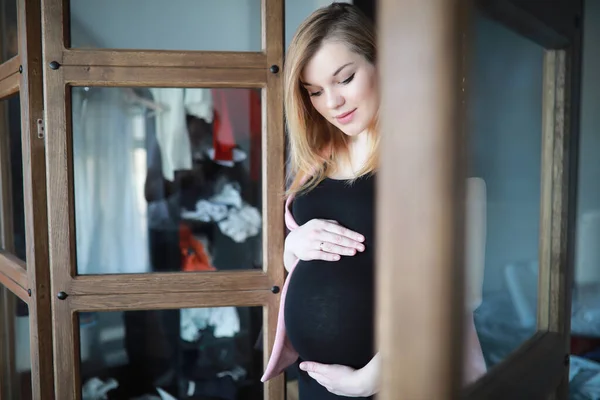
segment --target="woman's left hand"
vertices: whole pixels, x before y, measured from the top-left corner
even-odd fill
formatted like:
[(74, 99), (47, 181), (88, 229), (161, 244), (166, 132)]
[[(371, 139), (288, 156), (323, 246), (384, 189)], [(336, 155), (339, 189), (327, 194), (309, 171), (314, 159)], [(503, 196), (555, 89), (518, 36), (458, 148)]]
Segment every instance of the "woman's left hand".
[(329, 365), (312, 362), (302, 362), (299, 367), (308, 373), (314, 379), (332, 393), (340, 396), (353, 397), (366, 397), (374, 395), (378, 391), (379, 375), (379, 371), (378, 356), (376, 355), (368, 365), (358, 370), (342, 365)]

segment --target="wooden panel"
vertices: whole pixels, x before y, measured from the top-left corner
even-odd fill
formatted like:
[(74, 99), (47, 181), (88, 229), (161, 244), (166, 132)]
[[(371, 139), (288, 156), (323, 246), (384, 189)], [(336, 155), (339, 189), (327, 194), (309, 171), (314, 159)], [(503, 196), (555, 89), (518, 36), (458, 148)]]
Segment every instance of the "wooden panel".
[(503, 362), (497, 365), (478, 381), (467, 389), (461, 398), (465, 400), (478, 400), (482, 399), (491, 400), (522, 399), (546, 399), (551, 392), (558, 384), (564, 372), (567, 368), (568, 362), (563, 353), (564, 339), (561, 335), (551, 332), (537, 334), (521, 346), (519, 350), (510, 356)]
[(13, 74), (0, 81), (0, 99), (2, 99), (12, 95), (18, 93), (19, 90), (20, 74), (17, 72)]
[[(283, 0), (262, 0), (262, 45), (266, 52), (267, 66), (278, 66), (279, 73), (268, 72), (267, 85), (263, 90), (262, 139), (262, 163), (263, 232), (262, 236), (264, 267), (271, 281), (281, 288), (284, 280), (283, 252), (285, 235), (283, 218), (284, 206), (282, 195), (285, 190), (285, 132), (283, 116), (283, 75), (284, 11)], [(273, 347), (280, 304), (280, 294), (271, 294), (269, 304), (263, 313), (263, 321), (264, 365), (266, 366)], [(283, 374), (265, 383), (264, 399), (276, 400), (285, 399), (285, 382)]]
[(378, 399), (456, 399), (461, 387), (463, 298), (462, 228), (464, 212), (463, 172), (457, 156), (461, 145), (459, 92), (460, 40), (463, 1), (419, 0), (382, 0), (379, 4), (379, 39), (381, 92), (381, 169), (378, 174), (376, 218), (378, 243), (377, 248), (377, 339), (383, 362), (382, 388)]
[(19, 72), (19, 67), (21, 64), (21, 56), (16, 56), (1, 64), (0, 65), (0, 81), (14, 74)]
[[(161, 87), (237, 87), (247, 88), (264, 86), (268, 69), (252, 69), (244, 70), (229, 68), (218, 69), (214, 68), (182, 68), (176, 67), (154, 68), (103, 67), (91, 66), (63, 66), (59, 69), (63, 71), (65, 83), (80, 86), (138, 86)], [(51, 70), (52, 74), (58, 71)]]
[(31, 298), (29, 303), (31, 360), (32, 372), (32, 395), (34, 399), (52, 398), (54, 394), (54, 376), (52, 342), (52, 315), (50, 301), (50, 271), (48, 257), (48, 233), (45, 150), (44, 138), (38, 138), (37, 121), (43, 118), (43, 100), (41, 22), (41, 1), (19, 0), (19, 52), (22, 58), (23, 70), (20, 90), (21, 112), (21, 140), (23, 151), (23, 186), (27, 269)]
[(144, 293), (162, 296), (165, 293), (181, 293), (215, 291), (237, 291), (260, 290), (270, 290), (274, 284), (270, 277), (260, 270), (249, 270), (247, 271), (190, 273), (171, 273), (96, 275), (78, 276), (71, 281), (62, 286), (57, 286), (56, 291), (64, 291), (70, 295), (89, 295), (105, 293), (136, 294)]
[(27, 286), (22, 286), (17, 282), (8, 276), (0, 272), (0, 286), (6, 287), (8, 289), (18, 297), (25, 302), (29, 304), (30, 300), (27, 290)]
[(10, 253), (4, 252), (0, 252), (0, 273), (4, 274), (11, 279), (21, 286), (27, 288), (29, 284), (28, 283), (28, 278), (25, 263), (14, 255)]
[(100, 50), (68, 49), (64, 51), (62, 64), (69, 66), (101, 66), (124, 67), (153, 67), (164, 68), (175, 67), (200, 68), (265, 69), (266, 63), (266, 55), (258, 52), (246, 52), (242, 53), (232, 52), (198, 52), (176, 51), (156, 51)]
[(67, 302), (71, 311), (111, 311), (144, 310), (159, 310), (189, 308), (233, 306), (244, 307), (265, 305), (273, 295), (269, 290), (256, 291), (234, 292), (229, 293), (215, 292), (207, 292), (203, 293), (189, 292), (184, 295), (177, 293), (165, 293), (160, 296), (153, 294), (108, 294), (84, 296), (70, 296), (63, 302)]

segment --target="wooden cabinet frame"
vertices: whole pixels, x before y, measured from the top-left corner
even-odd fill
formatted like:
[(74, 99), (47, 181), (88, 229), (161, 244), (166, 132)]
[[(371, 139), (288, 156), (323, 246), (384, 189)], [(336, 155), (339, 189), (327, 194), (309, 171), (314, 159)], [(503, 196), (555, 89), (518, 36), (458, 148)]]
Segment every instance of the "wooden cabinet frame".
[[(56, 398), (67, 400), (80, 398), (79, 353), (76, 344), (79, 338), (75, 314), (84, 311), (141, 310), (228, 306), (264, 306), (264, 363), (271, 351), (276, 325), (279, 297), (273, 286), (282, 287), (284, 276), (282, 261), (284, 237), (282, 193), (284, 189), (284, 135), (281, 72), (271, 72), (270, 67), (276, 65), (282, 71), (283, 55), (283, 0), (262, 0), (262, 52), (147, 51), (96, 49), (90, 50), (69, 48), (68, 22), (69, 2), (61, 0), (43, 0), (44, 84), (46, 130), (49, 134), (46, 139), (50, 266), (51, 270)], [(97, 86), (156, 87), (253, 87), (262, 89), (263, 121), (262, 139), (263, 213), (263, 270), (205, 273), (159, 273), (132, 275), (109, 275), (77, 276), (75, 252), (71, 116), (69, 86)], [(282, 399), (284, 395), (284, 379), (281, 375), (265, 384), (265, 399)], [(68, 296), (63, 301), (56, 296), (62, 291)]]
[[(0, 239), (5, 252), (0, 252), (0, 283), (4, 300), (9, 290), (28, 304), (30, 312), (33, 398), (80, 399), (77, 312), (215, 306), (263, 306), (264, 363), (271, 352), (280, 297), (271, 288), (283, 286), (282, 256), (284, 235), (282, 194), (285, 170), (281, 72), (271, 73), (272, 64), (282, 69), (284, 0), (262, 0), (262, 52), (242, 52), (69, 49), (67, 0), (18, 0), (19, 54), (0, 65), (0, 100), (17, 93), (21, 95), (24, 190), (27, 245), (27, 264), (12, 255), (12, 210), (6, 140), (0, 137)], [(462, 226), (464, 137), (459, 116), (465, 111), (457, 100), (465, 60), (469, 0), (380, 0), (378, 13), (382, 91), (382, 168), (377, 215), (381, 240), (378, 246), (378, 337), (385, 365), (381, 397), (493, 399), (551, 397), (564, 400), (568, 386), (568, 345), (573, 264), (581, 49), (581, 1), (550, 0), (551, 5), (534, 0), (480, 0), (476, 2), (494, 19), (545, 47), (541, 217), (540, 222), (540, 272), (537, 334), (475, 384), (461, 392), (462, 320)], [(75, 254), (70, 85), (131, 87), (253, 87), (262, 89), (263, 124), (262, 141), (263, 205), (263, 271), (77, 276)], [(284, 399), (284, 379), (282, 375), (265, 384), (265, 399)], [(0, 366), (0, 386), (10, 391), (10, 366)], [(416, 291), (426, 285), (433, 289), (427, 302), (414, 306), (424, 297)], [(7, 301), (0, 312), (0, 323), (10, 320), (10, 305)], [(405, 134), (426, 120), (423, 136)], [(430, 69), (412, 61), (424, 54)], [(37, 120), (45, 121), (45, 130), (38, 134)], [(404, 235), (388, 234), (402, 224)], [(407, 164), (400, 170), (395, 164), (400, 157)], [(59, 291), (68, 295), (63, 301), (57, 297)], [(409, 264), (427, 267), (407, 270)], [(410, 168), (419, 168), (421, 174), (413, 174)], [(422, 214), (423, 206), (435, 212)]]
[[(546, 398), (567, 399), (568, 365), (575, 210), (581, 44), (581, 33), (578, 24), (582, 10), (581, 2), (551, 1), (552, 5), (532, 0), (484, 0), (474, 3), (490, 17), (545, 48), (542, 126), (542, 176), (539, 255), (538, 332), (506, 360), (492, 369), (477, 382), (461, 392), (460, 368), (462, 364), (463, 284), (462, 247), (464, 188), (464, 162), (457, 155), (465, 154), (463, 128), (455, 116), (462, 114), (457, 97), (462, 97), (459, 82), (468, 81), (463, 55), (466, 48), (469, 1), (457, 0), (397, 1), (383, 0), (379, 11), (382, 78), (385, 82), (382, 99), (383, 154), (378, 209), (379, 237), (386, 237), (379, 243), (379, 339), (384, 358), (384, 377), (382, 399), (409, 398), (479, 399)], [(399, 226), (403, 226), (400, 235), (385, 235)], [(427, 300), (417, 289), (428, 289)], [(397, 159), (403, 159), (403, 168), (396, 168)], [(406, 41), (419, 40), (418, 47)], [(407, 81), (420, 83), (406, 87)]]

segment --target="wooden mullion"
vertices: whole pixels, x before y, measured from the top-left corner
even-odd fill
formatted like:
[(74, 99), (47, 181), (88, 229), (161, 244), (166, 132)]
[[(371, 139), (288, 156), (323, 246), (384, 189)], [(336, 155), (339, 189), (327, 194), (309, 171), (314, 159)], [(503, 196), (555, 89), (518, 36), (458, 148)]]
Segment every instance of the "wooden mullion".
[(10, 277), (1, 272), (0, 273), (0, 285), (6, 288), (18, 297), (25, 302), (29, 304), (30, 302), (30, 298), (28, 292), (28, 287), (22, 285), (18, 282), (14, 280)]
[(13, 74), (0, 81), (0, 99), (4, 99), (13, 95), (19, 92), (19, 87), (20, 77), (18, 72)]
[(76, 277), (64, 286), (64, 290), (69, 296), (76, 295), (88, 295), (113, 294), (117, 293), (124, 294), (135, 294), (144, 293), (162, 296), (165, 293), (210, 292), (220, 291), (224, 292), (258, 290), (269, 290), (276, 283), (266, 274), (260, 270), (247, 270), (243, 271), (222, 271), (193, 273), (185, 272), (138, 274), (82, 275)]
[(142, 67), (167, 68), (171, 67), (184, 68), (218, 68), (241, 69), (265, 69), (266, 63), (266, 54), (259, 52), (230, 52), (208, 51), (192, 51), (128, 50), (98, 49), (91, 50), (81, 49), (64, 49), (62, 65), (69, 66)]
[(21, 286), (27, 288), (28, 286), (28, 278), (25, 263), (12, 254), (7, 252), (0, 252), (0, 273), (4, 274)]
[(21, 64), (21, 59), (20, 55), (18, 55), (1, 64), (0, 65), (0, 81), (1, 81), (14, 74), (19, 72), (19, 67)]
[(461, 56), (460, 23), (465, 16), (461, 9), (467, 4), (462, 1), (404, 1), (382, 0), (379, 4), (379, 53), (378, 64), (381, 86), (381, 157), (378, 175), (376, 216), (377, 234), (377, 346), (382, 358), (382, 381), (378, 399), (456, 399), (461, 387), (462, 333), (464, 310), (462, 250), (464, 246), (463, 228), (464, 202), (463, 166), (457, 155), (461, 143), (459, 90)]
[(545, 51), (543, 67), (542, 117), (541, 164), (540, 169), (541, 173), (540, 206), (539, 248), (538, 285), (537, 330), (548, 331), (550, 315), (550, 286), (552, 278), (552, 234), (553, 212), (553, 190), (554, 176), (553, 165), (555, 138), (556, 81), (557, 53), (553, 50)]
[[(262, 45), (265, 52), (267, 65), (270, 69), (267, 75), (266, 87), (263, 91), (262, 136), (262, 150), (263, 246), (263, 265), (270, 279), (279, 289), (283, 286), (284, 278), (283, 254), (285, 230), (283, 220), (284, 210), (282, 198), (285, 188), (285, 130), (283, 116), (283, 84), (284, 4), (283, 0), (262, 0)], [(268, 307), (264, 311), (263, 323), (264, 365), (266, 365), (273, 348), (280, 302), (280, 290), (270, 295)], [(285, 379), (283, 374), (265, 383), (264, 399), (269, 400), (282, 400), (285, 395)]]
[(50, 300), (50, 269), (49, 264), (45, 148), (45, 138), (38, 135), (37, 120), (43, 120), (44, 104), (43, 102), (41, 0), (18, 0), (19, 30), (19, 53), (23, 64), (20, 88), (21, 114), (21, 134), (23, 169), (23, 184), (27, 271), (31, 298), (29, 303), (32, 386), (32, 398), (54, 398), (54, 378), (52, 336), (52, 314)]
[(156, 310), (234, 306), (238, 307), (261, 306), (268, 304), (269, 300), (273, 295), (270, 290), (259, 290), (257, 291), (239, 291), (224, 293), (219, 291), (211, 292), (166, 293), (159, 296), (147, 293), (131, 294), (109, 294), (78, 296), (69, 296), (65, 301), (72, 312), (89, 311), (123, 311), (146, 310)]
[[(170, 67), (160, 68), (130, 67), (76, 66), (60, 66), (65, 84), (76, 86), (123, 86), (130, 87), (134, 86), (165, 87), (209, 87), (248, 88), (264, 86), (267, 80), (267, 68), (257, 69), (213, 68)], [(51, 70), (55, 75), (58, 71)]]
[[(72, 149), (70, 144), (71, 130), (67, 123), (67, 93), (62, 68), (52, 69), (49, 64), (54, 61), (62, 65), (65, 34), (64, 16), (68, 14), (68, 2), (64, 0), (42, 0), (42, 28), (44, 69), (43, 73), (44, 79), (45, 131), (53, 133), (45, 137), (46, 176), (49, 248), (49, 269), (51, 273), (51, 293), (57, 293), (64, 290), (75, 271), (75, 250), (74, 205), (72, 190), (73, 177), (72, 164)], [(52, 320), (53, 352), (61, 357), (54, 358), (54, 384), (55, 398), (63, 400), (75, 400), (81, 397), (79, 374), (73, 353), (79, 350), (73, 341), (76, 323), (67, 303), (58, 299), (56, 295), (52, 295), (46, 300), (51, 302)]]

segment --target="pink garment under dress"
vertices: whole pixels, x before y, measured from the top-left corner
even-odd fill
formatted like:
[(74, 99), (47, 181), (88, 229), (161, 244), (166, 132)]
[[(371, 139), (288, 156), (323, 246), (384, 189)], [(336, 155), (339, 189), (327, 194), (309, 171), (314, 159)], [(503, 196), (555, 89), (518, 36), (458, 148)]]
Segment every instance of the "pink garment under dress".
[[(281, 374), (286, 368), (295, 363), (298, 358), (298, 354), (292, 345), (286, 333), (284, 310), (285, 301), (288, 287), (298, 260), (291, 267), (282, 289), (278, 314), (278, 318), (275, 339), (273, 349), (263, 376), (260, 381), (265, 382)], [(475, 381), (486, 372), (486, 367), (480, 343), (475, 328), (474, 322), (471, 314), (466, 320), (465, 335), (465, 348), (464, 383), (468, 384)], [(293, 197), (289, 196), (285, 205), (285, 221), (287, 228), (291, 231), (299, 227), (291, 214), (290, 207)]]

